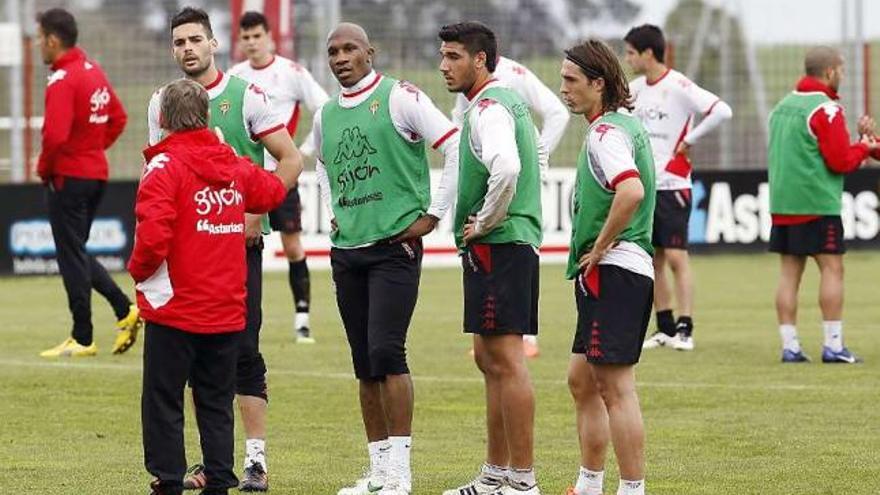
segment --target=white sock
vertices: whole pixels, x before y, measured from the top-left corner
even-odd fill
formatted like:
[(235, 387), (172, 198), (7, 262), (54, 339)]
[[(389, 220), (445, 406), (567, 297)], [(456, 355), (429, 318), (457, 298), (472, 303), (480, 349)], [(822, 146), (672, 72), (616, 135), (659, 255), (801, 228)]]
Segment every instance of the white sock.
[(386, 439), (368, 443), (368, 449), (370, 460), (370, 472), (376, 474), (381, 474), (384, 476), (387, 466), (391, 448), (390, 442)]
[(797, 335), (796, 326), (791, 324), (782, 324), (778, 326), (783, 343), (783, 348), (796, 353), (801, 351), (801, 349)]
[(641, 480), (631, 481), (620, 479), (618, 488), (617, 495), (645, 495), (645, 480), (643, 479)]
[(484, 463), (481, 468), (481, 481), (490, 485), (503, 485), (509, 474), (509, 468), (486, 463)]
[(295, 319), (294, 328), (297, 329), (304, 327), (309, 327), (309, 313), (305, 312), (295, 312)]
[(389, 441), (391, 448), (390, 456), (392, 465), (395, 466), (402, 479), (407, 485), (411, 485), (411, 477), (410, 456), (412, 440), (412, 436), (390, 436)]
[(260, 464), (265, 472), (268, 473), (265, 452), (265, 439), (246, 439), (246, 454), (244, 463), (245, 469), (255, 463)]
[(575, 486), (575, 493), (578, 495), (602, 495), (603, 484), (604, 480), (604, 471), (593, 471), (584, 467), (580, 467), (577, 482)]
[(527, 342), (537, 345), (537, 335), (524, 335), (523, 338), (524, 341)]
[(842, 321), (823, 321), (824, 339), (824, 345), (835, 352), (840, 352), (843, 348), (843, 340)]
[(530, 489), (536, 486), (536, 480), (534, 470), (533, 468), (523, 469), (509, 468), (508, 473), (508, 482), (511, 488), (522, 491)]

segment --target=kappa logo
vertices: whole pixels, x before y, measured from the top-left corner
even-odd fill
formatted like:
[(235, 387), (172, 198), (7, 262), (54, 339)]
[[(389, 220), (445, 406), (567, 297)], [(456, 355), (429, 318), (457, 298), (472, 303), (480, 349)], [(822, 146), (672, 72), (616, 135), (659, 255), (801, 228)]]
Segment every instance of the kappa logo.
[(62, 80), (66, 77), (67, 73), (64, 69), (59, 69), (51, 74), (48, 78), (47, 86), (51, 86), (52, 84)]
[(822, 108), (827, 116), (829, 124), (833, 121), (835, 117), (841, 110), (839, 105), (833, 102), (829, 102), (822, 105)]
[(599, 141), (602, 141), (608, 132), (614, 129), (614, 126), (606, 123), (602, 123), (597, 125), (594, 131), (600, 135)]
[(354, 160), (360, 159), (373, 154), (377, 153), (376, 149), (372, 146), (367, 137), (361, 131), (358, 126), (345, 129), (342, 134), (342, 138), (338, 144), (338, 150), (333, 163), (337, 165)]
[(152, 158), (149, 163), (147, 163), (144, 169), (144, 172), (142, 176), (142, 180), (146, 178), (149, 174), (155, 170), (164, 169), (166, 164), (170, 161), (170, 157), (163, 153), (160, 153)]

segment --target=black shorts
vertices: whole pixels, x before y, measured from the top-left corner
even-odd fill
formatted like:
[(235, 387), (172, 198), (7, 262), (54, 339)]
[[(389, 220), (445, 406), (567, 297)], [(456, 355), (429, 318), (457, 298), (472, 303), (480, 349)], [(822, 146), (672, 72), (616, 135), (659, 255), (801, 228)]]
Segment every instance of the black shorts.
[(300, 196), (298, 191), (298, 187), (293, 187), (288, 192), (283, 202), (275, 209), (269, 212), (269, 220), (272, 230), (284, 233), (298, 233), (302, 231), (302, 206)]
[(538, 331), (539, 267), (539, 256), (532, 245), (507, 243), (503, 244), (470, 244), (462, 255), (464, 299), (464, 332), (488, 336), (504, 334), (537, 335)]
[(679, 190), (657, 190), (653, 227), (652, 243), (656, 248), (688, 249), (688, 226), (692, 203), (691, 189), (681, 189)]
[(639, 360), (650, 317), (653, 300), (653, 279), (614, 265), (599, 265), (588, 277), (578, 276), (575, 281), (575, 298), (578, 314), (572, 350), (573, 354), (585, 354), (588, 362), (595, 364), (636, 364)]
[(258, 397), (268, 401), (268, 394), (266, 378), (267, 368), (259, 346), (260, 333), (262, 324), (262, 260), (263, 244), (261, 239), (258, 245), (246, 249), (247, 271), (246, 285), (247, 289), (247, 304), (246, 327), (239, 341), (236, 378), (236, 394), (240, 395)]
[(421, 239), (404, 242), (381, 242), (368, 247), (349, 249), (332, 248), (330, 255), (333, 280), (335, 285), (337, 304), (350, 346), (353, 365), (356, 377), (362, 380), (380, 380), (389, 375), (409, 374), (405, 347), (407, 332), (417, 300), (423, 251)]
[(769, 246), (770, 251), (782, 254), (802, 256), (808, 256), (820, 254), (843, 254), (847, 251), (844, 244), (842, 219), (839, 215), (837, 216), (824, 216), (806, 223), (793, 225), (772, 225)]

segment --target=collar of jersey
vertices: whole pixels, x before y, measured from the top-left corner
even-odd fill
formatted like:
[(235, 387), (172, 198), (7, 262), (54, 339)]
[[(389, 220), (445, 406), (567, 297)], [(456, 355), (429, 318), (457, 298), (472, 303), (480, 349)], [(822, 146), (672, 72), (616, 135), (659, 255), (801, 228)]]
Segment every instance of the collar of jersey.
[(213, 100), (215, 98), (221, 94), (226, 88), (228, 84), (229, 80), (229, 76), (223, 72), (218, 70), (218, 75), (217, 79), (206, 87), (208, 93), (209, 99)]
[(838, 100), (840, 95), (830, 87), (814, 77), (808, 76), (803, 76), (798, 82), (796, 86), (796, 92), (820, 92), (825, 94), (830, 98), (834, 100)]

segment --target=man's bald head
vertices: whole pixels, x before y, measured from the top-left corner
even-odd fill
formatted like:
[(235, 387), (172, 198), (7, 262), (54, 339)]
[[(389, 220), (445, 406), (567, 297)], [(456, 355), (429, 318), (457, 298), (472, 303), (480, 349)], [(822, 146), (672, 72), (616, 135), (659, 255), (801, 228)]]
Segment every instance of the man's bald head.
[(327, 44), (327, 50), (329, 66), (334, 75), (343, 87), (351, 87), (372, 71), (373, 56), (375, 52), (369, 41), (367, 34), (361, 26), (353, 23), (341, 23), (328, 35)]
[(366, 47), (370, 46), (369, 38), (363, 27), (355, 23), (343, 22), (338, 25), (328, 36), (328, 43), (335, 38), (342, 38), (361, 43)]
[(843, 63), (843, 58), (840, 52), (836, 49), (826, 46), (820, 46), (810, 49), (807, 53), (804, 60), (805, 68), (805, 74), (809, 76), (820, 78), (825, 77), (827, 69), (834, 69)]

